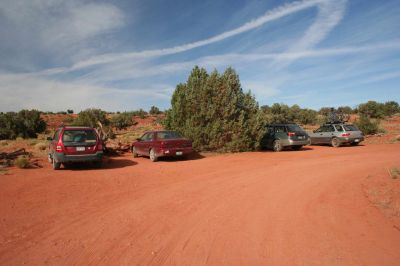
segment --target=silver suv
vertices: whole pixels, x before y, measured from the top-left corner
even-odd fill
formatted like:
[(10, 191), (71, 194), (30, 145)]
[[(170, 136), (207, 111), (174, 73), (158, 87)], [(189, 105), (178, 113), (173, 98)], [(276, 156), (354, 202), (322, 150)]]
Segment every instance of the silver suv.
[(362, 132), (354, 125), (350, 124), (338, 123), (331, 123), (329, 124), (325, 124), (316, 130), (309, 134), (311, 140), (311, 144), (329, 144), (334, 147), (338, 147), (343, 144), (357, 145), (364, 140), (364, 136)]

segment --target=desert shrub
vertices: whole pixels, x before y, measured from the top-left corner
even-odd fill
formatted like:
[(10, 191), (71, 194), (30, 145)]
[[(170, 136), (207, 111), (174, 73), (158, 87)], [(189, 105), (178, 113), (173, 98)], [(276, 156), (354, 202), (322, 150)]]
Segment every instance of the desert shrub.
[(304, 109), (297, 105), (296, 104), (290, 107), (285, 104), (274, 103), (272, 106), (263, 106), (262, 109), (264, 112), (266, 119), (267, 123), (281, 123), (294, 122), (305, 125), (306, 124), (313, 124), (317, 123), (317, 117), (318, 113), (314, 110), (308, 109)]
[(73, 110), (69, 109), (67, 111), (68, 114), (73, 114), (75, 112)]
[(164, 124), (166, 128), (176, 130), (185, 136), (193, 140), (194, 149), (201, 150), (240, 151), (253, 150), (258, 148), (261, 139), (264, 134), (264, 117), (251, 93), (244, 93), (240, 84), (239, 77), (232, 68), (226, 69), (224, 73), (220, 74), (215, 70), (209, 75), (205, 69), (196, 66), (190, 74), (186, 83), (178, 84), (173, 94), (171, 102), (171, 109), (166, 112), (166, 117)]
[(0, 139), (15, 139), (16, 137), (27, 138), (36, 138), (38, 133), (41, 133), (45, 131), (47, 126), (46, 122), (40, 117), (40, 112), (36, 110), (22, 110), (17, 113), (13, 112), (4, 113), (0, 114)]
[(21, 155), (23, 156), (19, 156), (16, 160), (15, 158), (14, 164), (19, 168), (28, 168), (30, 165), (29, 157), (27, 156)]
[(376, 102), (377, 101), (369, 101), (366, 103), (360, 104), (358, 107), (358, 113), (361, 115), (366, 116), (370, 118), (383, 118), (385, 114), (384, 113), (384, 104)]
[(379, 132), (380, 130), (379, 125), (379, 121), (377, 120), (372, 120), (365, 115), (361, 115), (358, 121), (356, 122), (355, 123), (358, 128), (366, 135), (375, 134)]
[(150, 109), (149, 114), (154, 115), (160, 114), (162, 113), (159, 109), (158, 107), (154, 106), (153, 105)]
[(400, 107), (398, 103), (394, 101), (389, 101), (385, 103), (384, 102), (383, 108), (383, 112), (385, 115), (386, 116), (391, 116), (395, 114), (400, 112)]
[(143, 119), (144, 118), (148, 115), (148, 113), (142, 109), (138, 109), (140, 110), (133, 111), (131, 112), (133, 116), (138, 116)]
[(135, 121), (133, 120), (133, 116), (132, 112), (125, 112), (117, 114), (116, 114), (112, 116), (110, 120), (113, 127), (115, 127), (119, 129), (123, 129), (133, 125), (135, 124)]
[(87, 109), (83, 111), (81, 111), (71, 124), (75, 126), (80, 126), (97, 127), (99, 122), (104, 126), (106, 126), (110, 124), (110, 122), (107, 118), (106, 116), (106, 112), (100, 109), (96, 109), (92, 108), (91, 109)]
[(354, 112), (354, 110), (349, 106), (341, 106), (337, 108), (337, 112), (339, 113), (348, 114), (353, 114)]

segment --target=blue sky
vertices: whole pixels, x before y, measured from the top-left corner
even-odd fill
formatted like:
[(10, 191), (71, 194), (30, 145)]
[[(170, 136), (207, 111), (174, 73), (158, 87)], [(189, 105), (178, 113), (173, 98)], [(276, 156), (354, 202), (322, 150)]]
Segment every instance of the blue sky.
[(314, 0), (292, 1), (256, 0), (251, 1), (215, 0), (194, 1), (180, 0), (149, 0), (145, 1), (125, 0), (103, 1), (69, 0), (1, 0), (0, 8), (0, 111), (15, 111), (25, 108), (33, 108), (45, 111), (80, 110), (93, 107), (114, 111), (146, 109), (153, 105), (165, 109), (170, 107), (170, 97), (178, 83), (185, 82), (192, 68), (196, 65), (212, 70), (222, 71), (229, 66), (235, 68), (240, 77), (243, 89), (252, 91), (260, 105), (276, 103), (297, 104), (304, 107), (317, 109), (324, 106), (356, 105), (369, 100), (384, 101), (394, 100), (400, 103), (400, 30), (400, 4), (398, 0)]

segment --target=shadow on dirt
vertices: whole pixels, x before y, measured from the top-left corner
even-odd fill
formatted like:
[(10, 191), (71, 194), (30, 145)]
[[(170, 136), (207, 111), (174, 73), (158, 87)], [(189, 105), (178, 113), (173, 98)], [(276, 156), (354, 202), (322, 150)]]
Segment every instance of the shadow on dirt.
[[(363, 147), (366, 145), (364, 144), (353, 145), (349, 144), (342, 144), (337, 148), (348, 148)], [(334, 148), (329, 144), (312, 144), (311, 146), (327, 147), (332, 148)]]
[(177, 157), (179, 156), (171, 157), (162, 157), (158, 158), (159, 161), (164, 162), (175, 162), (186, 161), (199, 160), (205, 158), (204, 156), (197, 152), (194, 152), (190, 154), (183, 157)]
[(101, 167), (94, 165), (96, 164), (88, 163), (76, 163), (64, 165), (65, 166), (59, 170), (80, 170), (78, 171), (86, 170), (90, 170), (115, 169), (127, 167), (136, 165), (137, 163), (131, 160), (125, 159), (106, 159), (103, 163)]
[[(289, 148), (285, 148), (281, 151), (279, 152), (297, 152), (310, 151), (314, 150), (313, 147), (309, 146), (305, 147), (300, 148), (302, 149), (297, 150), (293, 149), (288, 147)], [(275, 153), (276, 152), (271, 149), (262, 149), (261, 152), (271, 152)]]

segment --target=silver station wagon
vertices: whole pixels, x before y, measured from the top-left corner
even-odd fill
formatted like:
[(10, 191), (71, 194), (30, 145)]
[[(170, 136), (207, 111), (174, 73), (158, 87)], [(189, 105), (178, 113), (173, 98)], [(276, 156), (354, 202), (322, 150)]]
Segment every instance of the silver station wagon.
[(354, 125), (350, 124), (338, 123), (332, 123), (328, 124), (325, 124), (316, 130), (309, 134), (311, 140), (311, 144), (329, 144), (334, 147), (338, 147), (344, 144), (358, 145), (362, 141), (364, 140), (364, 136), (362, 132)]

